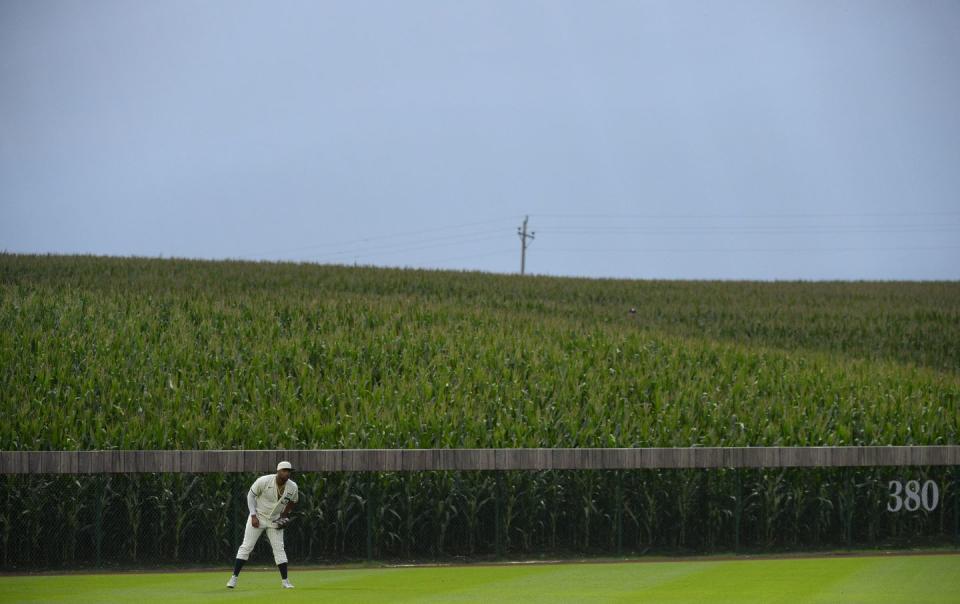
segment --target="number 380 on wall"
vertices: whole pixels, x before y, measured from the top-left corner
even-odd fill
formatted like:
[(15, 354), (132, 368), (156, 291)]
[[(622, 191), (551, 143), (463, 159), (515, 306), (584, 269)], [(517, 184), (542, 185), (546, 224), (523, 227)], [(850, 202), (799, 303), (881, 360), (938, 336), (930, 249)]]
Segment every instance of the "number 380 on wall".
[(929, 512), (935, 510), (939, 502), (939, 488), (933, 480), (926, 480), (921, 487), (919, 480), (909, 480), (905, 485), (899, 481), (893, 480), (889, 482), (890, 500), (887, 505), (887, 510), (891, 512), (898, 512), (902, 510), (913, 512), (922, 508)]

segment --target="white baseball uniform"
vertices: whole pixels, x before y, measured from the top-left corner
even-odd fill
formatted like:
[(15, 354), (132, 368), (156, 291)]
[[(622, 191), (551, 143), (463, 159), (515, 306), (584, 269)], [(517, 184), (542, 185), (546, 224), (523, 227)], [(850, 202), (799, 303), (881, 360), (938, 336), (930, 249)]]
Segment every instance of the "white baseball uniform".
[(298, 487), (294, 481), (288, 479), (281, 494), (276, 482), (276, 473), (259, 477), (250, 488), (247, 497), (250, 515), (257, 515), (260, 525), (258, 529), (252, 526), (251, 518), (247, 519), (244, 538), (236, 557), (242, 560), (247, 560), (261, 534), (265, 531), (272, 548), (276, 565), (287, 563), (283, 540), (283, 531), (275, 528), (275, 524), (288, 503), (296, 503), (299, 498)]

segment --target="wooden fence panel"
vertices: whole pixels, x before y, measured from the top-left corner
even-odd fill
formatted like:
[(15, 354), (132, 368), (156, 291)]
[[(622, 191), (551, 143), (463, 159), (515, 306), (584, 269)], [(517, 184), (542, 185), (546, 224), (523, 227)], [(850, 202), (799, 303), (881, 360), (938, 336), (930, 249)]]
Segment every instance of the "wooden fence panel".
[(273, 473), (279, 460), (288, 460), (299, 472), (377, 472), (451, 470), (473, 471), (494, 470), (618, 470), (641, 469), (925, 466), (960, 466), (960, 445), (935, 446), (796, 447), (662, 448), (470, 449), (380, 449), (322, 450), (76, 451), (0, 451), (0, 474), (195, 473), (223, 472)]

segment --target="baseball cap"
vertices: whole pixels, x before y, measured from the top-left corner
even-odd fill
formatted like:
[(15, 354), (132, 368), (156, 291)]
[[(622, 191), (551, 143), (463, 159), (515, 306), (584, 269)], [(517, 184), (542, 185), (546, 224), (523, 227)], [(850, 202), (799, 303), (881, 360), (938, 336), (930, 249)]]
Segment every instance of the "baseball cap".
[(277, 467), (277, 471), (284, 469), (292, 470), (293, 469), (291, 463), (288, 461), (282, 461), (278, 463)]

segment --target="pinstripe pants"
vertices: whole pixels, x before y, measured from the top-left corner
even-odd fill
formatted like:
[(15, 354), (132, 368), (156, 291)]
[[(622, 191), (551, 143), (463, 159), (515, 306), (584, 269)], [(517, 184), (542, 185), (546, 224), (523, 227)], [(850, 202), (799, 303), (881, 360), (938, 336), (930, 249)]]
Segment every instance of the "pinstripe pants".
[(253, 528), (250, 517), (248, 517), (245, 530), (243, 541), (237, 553), (236, 558), (243, 560), (247, 560), (262, 533), (266, 531), (268, 539), (271, 545), (276, 565), (288, 562), (285, 552), (283, 540), (283, 531), (267, 526), (273, 524), (266, 520), (260, 519), (260, 528)]

